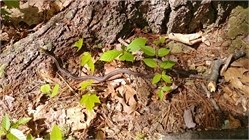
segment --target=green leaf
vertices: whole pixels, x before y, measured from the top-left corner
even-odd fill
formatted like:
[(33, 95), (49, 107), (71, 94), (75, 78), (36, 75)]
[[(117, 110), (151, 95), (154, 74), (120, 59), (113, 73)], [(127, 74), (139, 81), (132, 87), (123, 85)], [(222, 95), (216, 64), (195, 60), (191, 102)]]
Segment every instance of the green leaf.
[(51, 90), (50, 85), (48, 84), (44, 84), (46, 85), (42, 85), (40, 89), (41, 92), (47, 94), (49, 94)]
[(62, 140), (62, 133), (60, 129), (57, 125), (54, 125), (50, 134), (50, 140)]
[(162, 91), (167, 92), (171, 90), (171, 87), (169, 86), (164, 86), (160, 89), (162, 89)]
[(23, 133), (23, 132), (17, 129), (12, 128), (11, 127), (10, 132), (7, 136), (8, 139), (11, 140), (26, 140), (26, 137)]
[(160, 36), (159, 39), (159, 40), (162, 45), (165, 41), (166, 37), (164, 36)]
[(145, 46), (145, 45), (147, 41), (147, 39), (143, 38), (137, 38), (133, 40), (127, 47), (128, 50), (132, 52), (138, 51), (141, 47), (141, 46)]
[(105, 52), (101, 55), (100, 60), (102, 61), (109, 62), (113, 60), (121, 54), (123, 52), (116, 50), (110, 50)]
[(156, 68), (157, 66), (157, 62), (154, 60), (150, 58), (147, 58), (143, 59), (144, 63), (148, 66), (152, 68)]
[(95, 103), (100, 103), (99, 97), (97, 96), (95, 95), (97, 94), (91, 94), (89, 91), (87, 94), (83, 95), (80, 101), (80, 104), (84, 106), (85, 106), (85, 107), (88, 111), (92, 111), (94, 107)]
[(142, 51), (147, 55), (150, 56), (155, 56), (155, 49), (150, 46), (141, 46)]
[(170, 50), (166, 48), (160, 48), (158, 51), (158, 55), (159, 57), (163, 57), (167, 55), (168, 53), (169, 55)]
[(163, 70), (162, 75), (162, 79), (167, 83), (171, 83), (171, 79), (168, 75), (167, 76)]
[(59, 86), (60, 85), (56, 84), (55, 85), (50, 96), (51, 98), (57, 95), (59, 90)]
[(161, 78), (161, 74), (156, 73), (153, 78), (152, 80), (152, 84), (155, 84), (159, 82)]
[(134, 56), (130, 53), (125, 51), (124, 54), (119, 57), (119, 60), (124, 61), (128, 61), (133, 62), (134, 60)]
[(11, 125), (11, 128), (17, 128), (21, 125), (24, 125), (32, 119), (30, 118), (22, 118), (18, 120), (18, 121)]
[(90, 69), (92, 74), (93, 74), (95, 70), (95, 66), (93, 61), (92, 58), (87, 62), (87, 64)]
[(94, 82), (93, 80), (86, 80), (88, 81), (84, 81), (79, 84), (80, 88), (79, 90), (84, 90)]
[(27, 136), (27, 140), (34, 140), (34, 137), (29, 133)]
[(164, 93), (162, 89), (159, 89), (157, 93), (157, 94), (161, 101), (164, 99)]
[(0, 128), (0, 139), (1, 137), (1, 136), (6, 135), (7, 132), (1, 127)]
[(82, 48), (83, 44), (83, 38), (80, 38), (79, 40), (74, 43), (74, 46), (78, 48), (77, 51), (78, 51)]
[(174, 61), (166, 60), (168, 61), (164, 61), (160, 63), (160, 67), (164, 69), (171, 69), (176, 63)]
[(91, 58), (91, 54), (88, 52), (84, 52), (82, 56), (81, 57), (80, 65), (83, 66), (86, 64), (87, 64), (87, 63)]
[(3, 0), (5, 4), (7, 7), (7, 8), (11, 9), (9, 8), (19, 8), (19, 0)]
[(2, 128), (7, 131), (10, 129), (11, 123), (8, 115), (6, 113), (5, 115), (2, 119), (1, 125), (2, 123)]

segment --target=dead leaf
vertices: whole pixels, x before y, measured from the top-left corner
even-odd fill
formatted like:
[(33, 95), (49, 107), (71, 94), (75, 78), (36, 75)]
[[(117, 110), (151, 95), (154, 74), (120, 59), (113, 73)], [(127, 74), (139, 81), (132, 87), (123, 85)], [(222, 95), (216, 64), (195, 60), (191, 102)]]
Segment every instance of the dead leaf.
[(248, 73), (246, 76), (244, 73), (249, 71), (248, 70), (244, 68), (238, 68), (230, 67), (232, 68), (228, 68), (226, 72), (224, 72), (224, 77), (226, 82), (230, 82), (231, 86), (237, 89), (240, 89), (248, 98), (249, 96), (249, 86), (246, 84), (249, 83), (249, 77)]
[[(66, 123), (70, 125), (73, 132), (74, 131), (85, 129), (89, 126), (91, 121), (96, 117), (96, 113), (94, 111), (90, 112), (82, 109), (81, 107), (73, 107), (66, 110), (66, 112), (67, 118)], [(84, 115), (83, 111), (85, 111), (86, 115)]]
[(187, 128), (194, 128), (196, 125), (196, 123), (194, 123), (192, 114), (191, 109), (185, 109), (184, 112), (184, 116), (183, 114), (184, 121), (185, 123)]

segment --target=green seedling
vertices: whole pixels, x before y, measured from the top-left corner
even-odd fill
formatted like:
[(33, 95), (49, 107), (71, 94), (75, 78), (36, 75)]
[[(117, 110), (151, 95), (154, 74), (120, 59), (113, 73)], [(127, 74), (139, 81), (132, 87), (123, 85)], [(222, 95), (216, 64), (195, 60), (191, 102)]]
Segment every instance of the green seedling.
[(55, 85), (52, 90), (49, 84), (44, 84), (46, 85), (42, 85), (40, 89), (41, 92), (45, 94), (46, 94), (51, 98), (57, 95), (59, 90), (59, 86), (60, 85), (56, 84)]
[(50, 134), (50, 140), (63, 140), (63, 135), (60, 129), (57, 125), (54, 125)]
[[(157, 73), (156, 73), (152, 79), (152, 84), (157, 84), (161, 81), (168, 83), (172, 83), (170, 77), (167, 75), (165, 70), (170, 69), (175, 65), (175, 62), (169, 60), (161, 61), (158, 58), (164, 57), (170, 53), (170, 51), (168, 48), (164, 48), (156, 49), (150, 46), (146, 45), (147, 41), (147, 39), (143, 38), (135, 38), (125, 49), (124, 46), (122, 51), (120, 51), (115, 49), (104, 52), (100, 58), (100, 60), (107, 62), (113, 61), (113, 60), (118, 58), (119, 60), (124, 61), (129, 61), (133, 62), (135, 57), (131, 54), (134, 52), (141, 50), (144, 54), (145, 55), (143, 61), (148, 67), (156, 69), (163, 72), (161, 74)], [(163, 99), (162, 93), (166, 92), (169, 87), (167, 86), (163, 86), (163, 88), (160, 88), (159, 91), (160, 94), (158, 94), (160, 99)], [(166, 37), (159, 37), (159, 39), (153, 42), (156, 44), (158, 45), (164, 43), (166, 39)]]
[(87, 66), (87, 69), (88, 67), (93, 75), (95, 68), (95, 67), (92, 56), (91, 55), (89, 52), (84, 52), (81, 57), (80, 65), (83, 66)]
[(75, 42), (73, 46), (76, 47), (77, 47), (77, 51), (78, 51), (82, 48), (83, 44), (83, 38), (80, 38), (79, 40)]
[(141, 49), (142, 46), (146, 46), (145, 45), (147, 41), (147, 39), (143, 38), (138, 38), (134, 39), (127, 47), (121, 47), (123, 48), (122, 51), (120, 51), (115, 49), (107, 51), (102, 54), (100, 58), (101, 61), (110, 62), (117, 58), (118, 59), (121, 61), (126, 61), (133, 62), (134, 60), (134, 55), (133, 57), (132, 52), (135, 52)]
[(88, 81), (84, 81), (79, 84), (80, 87), (79, 90), (87, 90), (87, 93), (83, 95), (80, 101), (80, 104), (84, 106), (87, 110), (88, 111), (90, 112), (93, 111), (94, 108), (96, 103), (100, 103), (99, 97), (96, 94), (92, 89), (92, 86), (91, 86), (94, 81), (92, 80), (86, 80)]
[(6, 113), (3, 118), (2, 118), (0, 130), (0, 137), (3, 136), (7, 136), (5, 137), (9, 140), (25, 140), (27, 139), (25, 135), (24, 135), (22, 131), (18, 130), (19, 126), (24, 125), (30, 121), (32, 119), (30, 118), (22, 118), (16, 121), (11, 121), (8, 115)]

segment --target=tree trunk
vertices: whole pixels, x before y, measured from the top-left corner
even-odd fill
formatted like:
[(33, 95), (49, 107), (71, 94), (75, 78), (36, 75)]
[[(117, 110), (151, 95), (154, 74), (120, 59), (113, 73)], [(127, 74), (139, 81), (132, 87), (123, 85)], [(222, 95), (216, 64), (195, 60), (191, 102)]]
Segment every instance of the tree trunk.
[(41, 55), (39, 48), (46, 45), (52, 45), (55, 49), (55, 54), (65, 60), (73, 56), (72, 44), (81, 37), (90, 44), (102, 42), (107, 43), (112, 43), (120, 37), (124, 38), (130, 35), (134, 27), (143, 28), (148, 25), (152, 32), (157, 33), (168, 33), (172, 32), (189, 33), (197, 31), (207, 27), (211, 24), (218, 26), (225, 21), (232, 8), (239, 4), (245, 5), (247, 2), (213, 2), (206, 0), (193, 2), (185, 0), (176, 1), (172, 0), (134, 1), (136, 0), (122, 1), (111, 1), (94, 0), (96, 1), (71, 0), (69, 5), (62, 11), (53, 17), (43, 26), (35, 32), (20, 40), (12, 45), (6, 47), (0, 54), (0, 76), (1, 98), (4, 95), (10, 95), (21, 101), (22, 105), (16, 105), (24, 108), (28, 108), (28, 103), (33, 96), (33, 92), (39, 90), (40, 80), (37, 74), (37, 68), (44, 60), (44, 55)]

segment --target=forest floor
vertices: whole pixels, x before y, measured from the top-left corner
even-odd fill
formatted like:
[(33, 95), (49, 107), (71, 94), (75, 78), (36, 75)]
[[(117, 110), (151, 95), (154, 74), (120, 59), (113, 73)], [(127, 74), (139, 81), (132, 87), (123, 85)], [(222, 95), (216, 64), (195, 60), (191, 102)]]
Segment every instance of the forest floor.
[[(1, 118), (5, 112), (10, 115), (11, 119), (18, 119), (24, 117), (32, 117), (32, 120), (26, 125), (20, 128), (26, 133), (30, 132), (35, 137), (44, 137), (50, 132), (53, 125), (58, 124), (62, 130), (65, 138), (86, 139), (102, 139), (106, 138), (123, 139), (158, 139), (169, 133), (177, 133), (192, 130), (200, 131), (203, 130), (216, 130), (225, 129), (248, 128), (249, 82), (249, 65), (248, 57), (245, 56), (233, 61), (223, 75), (219, 76), (215, 92), (209, 92), (207, 86), (209, 81), (209, 77), (212, 72), (212, 65), (216, 60), (225, 58), (232, 54), (236, 54), (237, 50), (247, 52), (249, 40), (248, 35), (242, 35), (242, 41), (243, 45), (233, 48), (234, 44), (240, 36), (232, 38), (227, 35), (229, 22), (218, 28), (212, 28), (204, 30), (203, 33), (210, 44), (208, 45), (202, 42), (194, 45), (186, 45), (182, 43), (171, 40), (166, 41), (156, 47), (165, 47), (170, 49), (170, 53), (165, 58), (176, 62), (176, 64), (172, 69), (174, 72), (169, 73), (172, 79), (172, 85), (173, 89), (169, 92), (165, 92), (165, 98), (161, 101), (157, 95), (158, 87), (151, 83), (151, 79), (125, 74), (108, 81), (92, 85), (92, 87), (100, 99), (100, 103), (95, 105), (94, 112), (90, 113), (79, 103), (81, 97), (87, 92), (78, 90), (78, 82), (62, 76), (59, 72), (53, 71), (51, 76), (44, 77), (39, 74), (31, 78), (41, 80), (41, 85), (48, 81), (53, 85), (56, 83), (60, 85), (59, 94), (52, 98), (42, 93), (38, 89), (31, 94), (18, 94), (11, 96), (3, 94), (0, 101), (1, 107)], [(105, 63), (96, 61), (96, 70), (99, 75), (104, 75), (103, 71), (109, 72), (118, 68), (128, 68), (134, 71), (146, 74), (156, 73), (156, 70), (148, 67), (140, 61), (130, 62), (122, 62), (115, 60), (110, 63)], [(163, 35), (147, 33), (139, 29), (134, 29), (133, 35), (124, 40), (129, 43), (134, 39), (138, 37), (143, 37), (148, 40), (147, 44), (152, 44)], [(98, 60), (103, 49), (107, 50), (111, 48), (120, 48), (122, 44), (117, 42), (115, 44), (109, 45), (105, 45), (100, 49), (94, 49), (88, 48), (95, 60)], [(82, 68), (79, 65), (79, 55), (64, 62), (74, 72)], [(50, 67), (54, 67), (52, 60), (44, 56), (44, 63), (51, 63)], [(26, 103), (22, 102), (22, 99), (33, 99)], [(2, 26), (2, 28), (12, 28), (7, 26)], [(9, 87), (9, 91), (16, 90)], [(87, 44), (93, 46), (97, 44)]]

